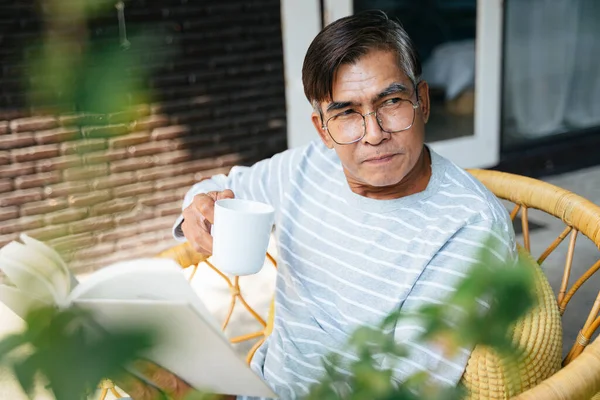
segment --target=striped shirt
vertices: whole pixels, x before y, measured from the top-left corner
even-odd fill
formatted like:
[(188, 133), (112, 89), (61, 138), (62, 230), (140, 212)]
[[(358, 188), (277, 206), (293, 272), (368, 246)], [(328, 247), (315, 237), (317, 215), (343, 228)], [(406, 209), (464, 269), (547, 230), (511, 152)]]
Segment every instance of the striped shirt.
[[(440, 303), (453, 291), (482, 250), (488, 251), (500, 261), (509, 262), (516, 260), (514, 233), (506, 210), (494, 195), (468, 173), (431, 150), (432, 175), (425, 191), (394, 200), (376, 200), (355, 194), (350, 189), (336, 154), (318, 141), (307, 146), (286, 151), (249, 167), (234, 167), (227, 176), (219, 175), (196, 184), (186, 195), (183, 206), (187, 208), (196, 194), (216, 190), (232, 189), (236, 197), (269, 203), (276, 209), (275, 232), (280, 259), (275, 294), (275, 319), (272, 333), (254, 356), (251, 367), (283, 399), (301, 398), (324, 375), (323, 356), (336, 353), (342, 362), (338, 370), (349, 374), (344, 365), (358, 359), (346, 345), (350, 335), (359, 325), (375, 326), (387, 315), (397, 309), (413, 310), (425, 304)], [(400, 381), (418, 371), (429, 371), (433, 380), (446, 385), (456, 385), (464, 371), (471, 349), (463, 349), (449, 359), (435, 345), (419, 342), (418, 335), (424, 330), (417, 322), (401, 319), (391, 334), (410, 351), (394, 368), (394, 377)], [(174, 226), (175, 237), (181, 238), (181, 216)]]

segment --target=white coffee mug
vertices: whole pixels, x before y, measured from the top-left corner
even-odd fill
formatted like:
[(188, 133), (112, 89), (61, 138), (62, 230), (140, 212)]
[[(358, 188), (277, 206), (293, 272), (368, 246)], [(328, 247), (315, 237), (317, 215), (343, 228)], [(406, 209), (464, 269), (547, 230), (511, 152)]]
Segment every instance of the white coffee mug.
[(266, 253), (274, 220), (274, 208), (270, 205), (260, 202), (237, 199), (223, 199), (215, 202), (214, 213), (214, 224), (211, 231), (213, 238), (213, 264), (223, 272), (233, 275), (251, 275), (260, 271), (265, 261)]

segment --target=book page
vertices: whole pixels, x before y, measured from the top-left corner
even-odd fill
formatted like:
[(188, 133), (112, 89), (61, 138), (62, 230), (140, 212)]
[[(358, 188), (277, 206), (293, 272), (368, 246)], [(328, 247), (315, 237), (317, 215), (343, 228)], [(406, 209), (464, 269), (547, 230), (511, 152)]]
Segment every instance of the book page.
[[(70, 290), (70, 273), (64, 268), (63, 268), (52, 259), (47, 257), (44, 253), (39, 251), (39, 248), (13, 241), (3, 247), (0, 251), (0, 267), (14, 284), (21, 289), (28, 292), (31, 291), (36, 297), (45, 298), (51, 293), (55, 303), (64, 303)], [(27, 277), (32, 275), (37, 276), (36, 280), (30, 283)], [(52, 286), (50, 290), (43, 289), (48, 285)], [(39, 281), (44, 281), (43, 285), (38, 284)], [(25, 272), (27, 276), (21, 276)]]
[(56, 267), (63, 271), (65, 275), (70, 277), (69, 281), (69, 286), (66, 293), (69, 293), (78, 283), (77, 278), (73, 275), (60, 255), (60, 254), (51, 247), (40, 241), (36, 239), (32, 238), (25, 234), (21, 234), (20, 237), (21, 241), (29, 248), (43, 255), (52, 261)]
[(47, 276), (38, 274), (36, 270), (28, 265), (18, 261), (12, 256), (11, 258), (5, 257), (2, 252), (6, 247), (0, 250), (0, 268), (6, 275), (9, 280), (21, 291), (46, 302), (53, 304), (64, 302), (64, 297), (61, 301), (61, 297), (57, 292), (52, 282)]
[(162, 258), (143, 258), (127, 261), (119, 262), (95, 272), (77, 286), (71, 293), (69, 300), (73, 301), (77, 299), (133, 300), (164, 300), (183, 301), (192, 305), (204, 319), (220, 332), (219, 325), (185, 278), (182, 268), (173, 260)]
[(95, 321), (110, 332), (121, 332), (136, 328), (156, 333), (157, 345), (145, 355), (150, 360), (175, 374), (195, 388), (209, 393), (266, 397), (277, 397), (272, 391), (249, 367), (242, 358), (235, 353), (228, 341), (191, 306), (183, 302), (131, 300), (74, 300), (74, 305), (91, 312)]
[(0, 301), (4, 304), (16, 314), (24, 320), (28, 312), (34, 309), (53, 304), (34, 297), (26, 293), (15, 287), (2, 284), (0, 284)]

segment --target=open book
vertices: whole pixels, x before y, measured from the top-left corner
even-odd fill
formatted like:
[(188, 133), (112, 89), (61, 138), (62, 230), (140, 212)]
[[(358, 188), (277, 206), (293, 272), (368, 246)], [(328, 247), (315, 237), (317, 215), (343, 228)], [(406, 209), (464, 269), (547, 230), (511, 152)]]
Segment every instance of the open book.
[(276, 397), (269, 387), (253, 372), (231, 346), (212, 316), (185, 278), (180, 266), (172, 259), (150, 258), (113, 264), (93, 273), (81, 283), (75, 279), (58, 253), (45, 244), (22, 234), (21, 243), (14, 241), (0, 249), (0, 268), (15, 286), (0, 285), (0, 301), (23, 318), (31, 308), (56, 304), (59, 308), (78, 307), (89, 311), (96, 322), (109, 332), (130, 329), (148, 329), (157, 335), (156, 345), (144, 355), (149, 360), (174, 373), (196, 389), (213, 393), (266, 397)]

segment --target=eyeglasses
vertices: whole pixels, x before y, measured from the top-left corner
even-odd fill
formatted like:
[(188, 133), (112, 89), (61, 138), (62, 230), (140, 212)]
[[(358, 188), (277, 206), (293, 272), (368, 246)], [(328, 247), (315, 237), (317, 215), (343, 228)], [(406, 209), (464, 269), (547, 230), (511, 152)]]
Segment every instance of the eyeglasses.
[(344, 145), (355, 143), (364, 138), (366, 134), (366, 123), (365, 119), (367, 116), (374, 115), (377, 122), (382, 131), (389, 133), (395, 133), (407, 130), (411, 128), (414, 122), (416, 110), (419, 106), (419, 100), (415, 103), (407, 99), (393, 98), (386, 101), (382, 104), (374, 111), (364, 114), (351, 110), (344, 111), (328, 119), (323, 127), (337, 144)]

